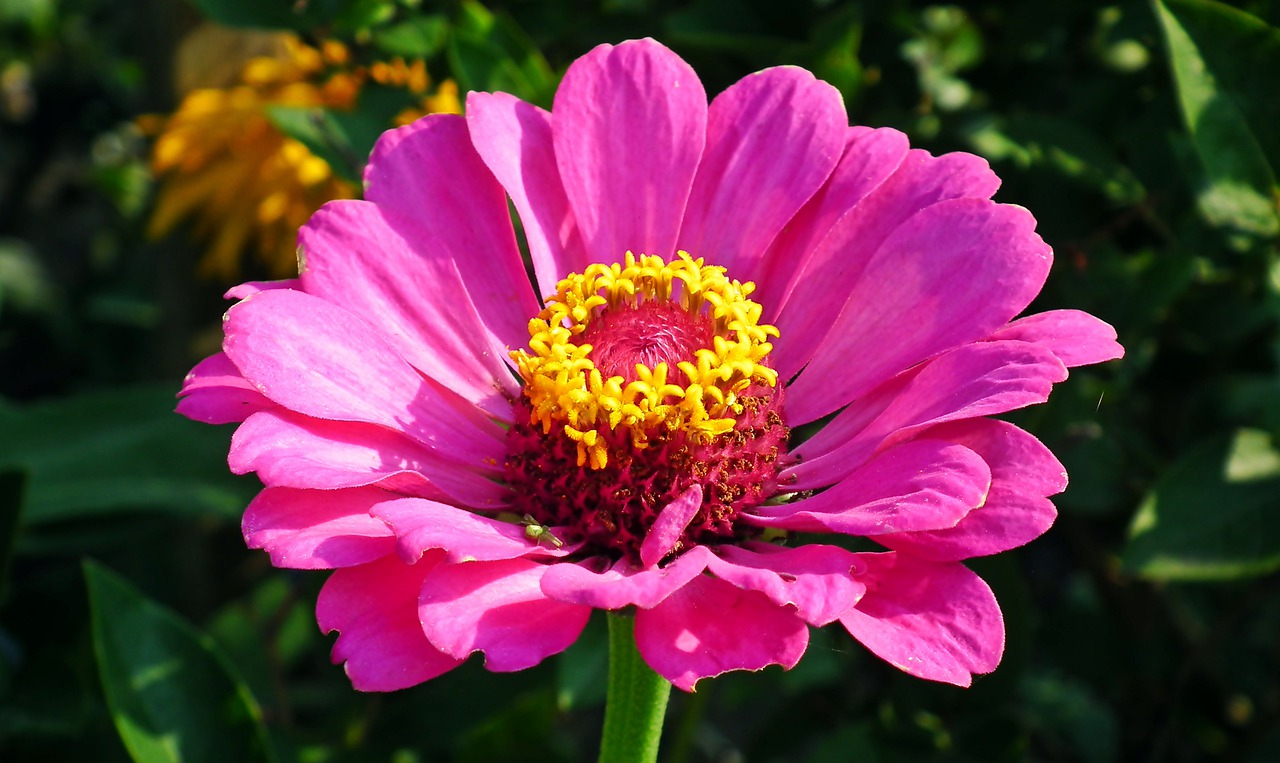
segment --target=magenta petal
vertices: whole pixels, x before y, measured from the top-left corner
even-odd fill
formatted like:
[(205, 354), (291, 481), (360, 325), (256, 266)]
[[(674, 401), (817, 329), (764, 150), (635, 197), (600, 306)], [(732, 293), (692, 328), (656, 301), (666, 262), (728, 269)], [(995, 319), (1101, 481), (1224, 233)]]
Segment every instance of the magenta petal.
[(254, 386), (270, 399), (290, 409), (315, 418), (372, 423), (406, 433), (443, 458), (465, 464), (477, 464), (504, 456), (503, 431), (469, 404), (433, 386), (399, 356), (373, 328), (352, 313), (306, 293), (288, 290), (262, 292), (230, 308), (225, 319), (224, 351)]
[(856, 304), (850, 293), (862, 278), (872, 259), (898, 228), (916, 229), (920, 221), (908, 222), (922, 210), (944, 201), (958, 199), (989, 199), (1000, 183), (984, 159), (970, 154), (953, 153), (935, 157), (919, 149), (909, 151), (891, 175), (860, 200), (854, 210), (840, 218), (809, 256), (776, 321), (783, 337), (791, 337), (789, 344), (774, 353), (774, 364), (784, 378), (789, 378), (805, 364), (831, 328), (844, 303)]
[(407, 242), (429, 242), (434, 254), (455, 264), (483, 323), (507, 347), (523, 347), (528, 340), (527, 320), (538, 312), (539, 305), (527, 277), (512, 228), (505, 193), (475, 150), (463, 116), (434, 113), (401, 128), (385, 132), (375, 146), (365, 172), (365, 198), (392, 212), (389, 217)]
[[(416, 560), (431, 549), (444, 549), (450, 563), (503, 560), (524, 557), (562, 557), (577, 550), (577, 545), (566, 544), (558, 548), (548, 541), (538, 542), (527, 535), (523, 526), (477, 515), (471, 512), (431, 501), (414, 498), (403, 498), (382, 503), (371, 513), (391, 527), (398, 539), (397, 550), (406, 563)], [(554, 527), (551, 532), (564, 531)]]
[(542, 589), (546, 595), (559, 601), (604, 609), (618, 609), (632, 605), (642, 608), (653, 607), (704, 571), (711, 555), (710, 551), (702, 546), (695, 546), (682, 554), (664, 567), (641, 569), (624, 559), (610, 566), (601, 556), (575, 564), (566, 563), (551, 565), (542, 578)]
[(991, 555), (1019, 547), (1037, 538), (1051, 527), (1057, 516), (1056, 508), (1048, 498), (1017, 493), (994, 485), (984, 505), (971, 512), (954, 527), (941, 530), (904, 533), (873, 537), (875, 541), (886, 548), (907, 552), (919, 558), (941, 562), (959, 561), (970, 558)]
[(856, 603), (866, 588), (855, 576), (864, 567), (856, 554), (837, 547), (811, 544), (793, 548), (782, 548), (766, 544), (759, 544), (752, 549), (729, 545), (721, 546), (709, 561), (708, 568), (713, 575), (740, 588), (759, 591), (780, 606), (794, 606), (797, 615), (812, 625), (821, 626), (831, 623)]
[(554, 149), (550, 113), (508, 94), (471, 92), (467, 98), (466, 118), (472, 141), (477, 151), (511, 198), (519, 217), (528, 243), (540, 294), (552, 294), (559, 279), (570, 273), (582, 273), (589, 262), (560, 177)]
[(1044, 444), (1031, 434), (1010, 423), (992, 419), (981, 418), (948, 423), (929, 429), (923, 436), (959, 443), (977, 452), (991, 468), (993, 484), (1023, 494), (1041, 496), (1048, 496), (1060, 493), (1067, 488), (1067, 474), (1062, 464)]
[(952, 561), (997, 553), (1020, 546), (1040, 536), (1051, 526), (1057, 512), (1046, 496), (1061, 492), (1067, 485), (1066, 472), (1050, 451), (1034, 437), (1011, 424), (991, 419), (976, 419), (948, 424), (929, 429), (925, 436), (961, 443), (977, 452), (991, 466), (992, 486), (984, 504), (965, 516), (955, 527), (941, 530), (898, 534), (875, 537), (877, 542), (891, 549), (908, 551), (915, 556), (936, 561)]
[(504, 486), (477, 471), (449, 463), (406, 436), (375, 425), (315, 419), (280, 408), (252, 415), (233, 435), (228, 461), (232, 472), (239, 474), (256, 472), (266, 486), (331, 489), (377, 484), (385, 488), (409, 495), (461, 503), (474, 508), (495, 508), (507, 504), (508, 492)]
[(745, 280), (759, 277), (761, 258), (781, 229), (827, 180), (843, 152), (848, 121), (839, 91), (799, 67), (777, 67), (754, 73), (731, 86), (713, 100), (708, 111), (706, 149), (694, 181), (678, 243), (679, 247), (728, 269), (733, 276)]
[[(765, 321), (775, 321), (795, 284), (794, 279), (803, 270), (823, 239), (843, 216), (856, 213), (857, 204), (894, 172), (909, 152), (908, 138), (902, 133), (890, 128), (871, 129), (860, 127), (848, 127), (845, 134), (846, 144), (840, 160), (828, 181), (787, 225), (771, 246), (764, 260), (764, 272), (756, 277), (757, 290), (752, 298), (763, 306)], [(827, 291), (820, 291), (812, 295), (827, 302), (831, 321), (844, 305), (843, 294)], [(806, 357), (796, 362), (798, 366), (808, 361)]]
[(213, 424), (240, 423), (256, 412), (276, 407), (273, 403), (256, 390), (241, 374), (225, 353), (219, 352), (201, 361), (187, 374), (179, 394), (180, 399), (176, 407), (177, 412), (193, 420)]
[(952, 527), (984, 500), (991, 483), (991, 473), (987, 464), (978, 454), (963, 445), (928, 439), (904, 443), (883, 452), (851, 473), (846, 479), (811, 497), (790, 503), (759, 506), (749, 514), (753, 523), (797, 531), (823, 532), (828, 531), (861, 536)]
[(404, 565), (394, 555), (366, 565), (339, 570), (331, 575), (319, 594), (316, 611), (320, 629), (327, 633), (336, 630), (340, 632), (332, 651), (333, 662), (346, 662), (345, 669), (355, 688), (362, 691), (392, 691), (410, 687), (440, 675), (461, 664), (461, 660), (445, 655), (429, 643), (418, 620), (417, 601), (422, 578), (439, 559), (425, 560), (414, 566)]
[(407, 242), (389, 221), (390, 212), (370, 202), (344, 200), (327, 203), (299, 230), (298, 245), (305, 259), (301, 279), (306, 291), (355, 313), (383, 331), (382, 335), (404, 360), (445, 387), (494, 416), (510, 422), (512, 415), (511, 399), (519, 395), (519, 388), (505, 363), (506, 351), (501, 339), (487, 329), (470, 298), (457, 266), (431, 235)]
[(695, 484), (664, 507), (654, 521), (641, 545), (639, 557), (644, 568), (651, 568), (673, 551), (677, 542), (702, 504), (703, 492), (700, 484)]
[(1048, 348), (1069, 368), (1092, 364), (1123, 357), (1124, 349), (1116, 340), (1117, 334), (1112, 326), (1085, 312), (1074, 310), (1054, 310), (1021, 318), (998, 330), (990, 336), (994, 340), (1015, 340), (1035, 343)]
[(868, 566), (862, 577), (868, 589), (859, 603), (839, 619), (851, 635), (878, 656), (912, 676), (964, 686), (970, 686), (973, 674), (989, 673), (998, 665), (1004, 648), (1004, 624), (998, 605), (989, 587), (978, 576), (959, 563), (936, 563), (924, 561), (899, 552), (860, 554)]
[(256, 281), (243, 283), (231, 288), (224, 293), (224, 298), (230, 300), (243, 300), (254, 294), (264, 291), (279, 289), (300, 289), (300, 283), (297, 278), (270, 281)]
[(677, 236), (705, 140), (707, 112), (706, 93), (691, 66), (651, 38), (597, 47), (570, 65), (555, 96), (552, 114), (553, 138), (560, 175), (590, 261), (620, 262), (625, 251), (671, 257), (677, 246)]
[[(879, 447), (904, 440), (925, 428), (941, 423), (994, 415), (1046, 401), (1053, 384), (1066, 378), (1066, 369), (1048, 349), (1022, 342), (985, 342), (962, 347), (937, 358), (911, 373), (908, 383), (901, 386), (891, 382), (897, 393), (893, 401), (859, 432), (840, 444), (824, 438), (819, 449), (804, 442), (794, 453), (802, 458), (801, 463), (784, 471), (783, 479), (793, 479), (801, 489), (829, 484), (846, 476)], [(846, 416), (861, 418), (855, 404), (837, 416), (830, 426), (844, 428), (839, 421)]]
[(485, 667), (494, 672), (518, 671), (536, 665), (548, 656), (561, 652), (575, 641), (589, 618), (592, 608), (551, 600), (542, 593), (539, 583), (548, 566), (523, 559), (441, 565), (427, 574), (422, 585), (418, 613), (428, 639), (445, 653), (461, 659), (476, 651), (485, 652)]
[(242, 521), (242, 530), (248, 547), (266, 549), (276, 567), (299, 569), (330, 569), (364, 564), (393, 553), (395, 546), (394, 537), (386, 525), (368, 514), (377, 503), (393, 498), (393, 494), (374, 488), (359, 488), (331, 491), (266, 488), (249, 504)]
[[(976, 199), (943, 201), (920, 212), (887, 238), (848, 296), (848, 304), (789, 391), (788, 418), (793, 425), (810, 421), (837, 410), (891, 376), (941, 352), (986, 337), (1026, 307), (1042, 287), (1051, 263), (1051, 249), (1034, 233), (1035, 219), (1023, 208)], [(811, 275), (826, 279), (821, 271)]]
[(808, 627), (793, 611), (779, 606), (759, 591), (742, 589), (717, 578), (698, 576), (654, 608), (637, 610), (635, 625), (636, 644), (641, 655), (654, 670), (682, 690), (694, 691), (697, 681), (735, 670), (760, 670), (770, 665), (780, 665), (788, 669), (798, 663), (808, 645)]

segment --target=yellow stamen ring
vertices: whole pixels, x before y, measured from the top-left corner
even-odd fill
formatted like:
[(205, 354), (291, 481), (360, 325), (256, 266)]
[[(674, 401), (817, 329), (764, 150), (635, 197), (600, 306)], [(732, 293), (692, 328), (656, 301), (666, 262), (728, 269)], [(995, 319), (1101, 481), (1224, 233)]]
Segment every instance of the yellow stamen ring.
[[(762, 363), (773, 347), (767, 339), (779, 336), (775, 326), (759, 323), (763, 308), (748, 298), (755, 285), (726, 278), (724, 267), (710, 266), (681, 250), (670, 264), (654, 254), (635, 256), (628, 250), (622, 264), (594, 264), (563, 279), (538, 316), (529, 322), (529, 350), (512, 351), (531, 409), (531, 423), (540, 423), (545, 434), (558, 422), (577, 445), (577, 465), (601, 470), (608, 462), (606, 431), (626, 431), (634, 448), (644, 449), (654, 435), (681, 432), (701, 444), (730, 431), (742, 409), (737, 396), (753, 383), (776, 387), (778, 373)], [(589, 356), (593, 345), (575, 342), (594, 319), (608, 310), (655, 300), (676, 302), (691, 314), (707, 316), (714, 328), (713, 347), (696, 350), (693, 358), (676, 364), (686, 383), (673, 383), (667, 363), (661, 362), (652, 368), (636, 363), (636, 380), (628, 382), (621, 375), (605, 378)]]

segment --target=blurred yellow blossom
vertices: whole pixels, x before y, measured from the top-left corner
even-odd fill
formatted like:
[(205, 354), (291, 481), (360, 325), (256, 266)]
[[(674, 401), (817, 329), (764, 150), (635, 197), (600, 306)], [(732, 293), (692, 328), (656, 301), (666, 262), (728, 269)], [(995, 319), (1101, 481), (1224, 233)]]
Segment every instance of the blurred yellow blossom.
[(160, 182), (148, 233), (157, 238), (169, 234), (180, 222), (190, 221), (194, 235), (209, 242), (199, 268), (202, 274), (228, 280), (238, 275), (242, 254), (252, 251), (275, 277), (294, 273), (296, 230), (327, 200), (355, 197), (359, 190), (300, 142), (281, 133), (267, 117), (272, 106), (351, 109), (367, 80), (422, 96), (419, 106), (397, 115), (396, 125), (435, 111), (461, 112), (456, 86), (448, 80), (428, 96), (429, 81), (424, 62), (395, 59), (366, 66), (353, 65), (350, 51), (340, 42), (327, 40), (312, 48), (291, 35), (202, 27), (186, 38), (178, 50), (175, 82), (186, 93), (174, 114), (140, 119), (143, 129), (155, 137), (151, 165)]

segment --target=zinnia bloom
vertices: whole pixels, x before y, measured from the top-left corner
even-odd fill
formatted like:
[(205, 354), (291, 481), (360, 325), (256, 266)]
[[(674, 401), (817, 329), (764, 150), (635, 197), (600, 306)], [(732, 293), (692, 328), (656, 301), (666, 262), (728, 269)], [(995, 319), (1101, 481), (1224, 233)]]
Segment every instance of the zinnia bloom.
[(302, 143), (281, 133), (270, 121), (268, 109), (278, 106), (350, 110), (367, 80), (407, 90), (420, 98), (420, 105), (406, 110), (406, 116), (433, 112), (460, 113), (454, 83), (444, 82), (436, 94), (425, 96), (429, 82), (423, 61), (408, 63), (399, 58), (365, 67), (352, 65), (346, 46), (331, 40), (314, 49), (288, 34), (264, 34), (203, 27), (181, 49), (179, 60), (193, 59), (208, 67), (210, 47), (223, 49), (244, 36), (249, 50), (259, 54), (247, 59), (232, 86), (199, 86), (187, 93), (172, 116), (143, 119), (144, 128), (157, 135), (152, 157), (152, 170), (162, 179), (147, 233), (155, 238), (165, 236), (184, 220), (194, 221), (194, 234), (210, 242), (200, 266), (205, 274), (229, 279), (237, 273), (242, 256), (251, 250), (276, 275), (287, 275), (295, 266), (295, 231), (326, 201), (355, 197), (356, 189)]
[[(839, 623), (878, 656), (915, 676), (962, 685), (998, 665), (1004, 625), (992, 591), (961, 561), (1018, 547), (1044, 533), (1056, 516), (1048, 497), (1066, 487), (1064, 468), (1034, 436), (990, 416), (1044, 401), (1068, 368), (1121, 356), (1112, 327), (1084, 313), (1064, 309), (1013, 320), (1040, 291), (1052, 258), (1027, 210), (990, 201), (999, 181), (978, 156), (913, 151), (900, 131), (850, 126), (838, 91), (801, 68), (779, 66), (744, 78), (710, 102), (692, 68), (654, 40), (599, 46), (568, 68), (550, 113), (505, 94), (470, 93), (466, 117), (433, 115), (383, 135), (365, 172), (366, 200), (328, 203), (301, 229), (299, 278), (232, 289), (222, 352), (198, 364), (186, 381), (178, 411), (201, 421), (238, 423), (228, 459), (235, 473), (256, 472), (266, 486), (243, 517), (245, 538), (284, 568), (335, 569), (318, 598), (318, 624), (339, 634), (333, 652), (359, 690), (398, 690), (447, 672), (477, 650), (494, 672), (526, 669), (574, 643), (593, 609), (634, 610), (636, 647), (652, 668), (683, 690), (725, 671), (795, 665), (807, 646), (809, 627)], [(531, 285), (507, 209), (515, 208), (533, 262)], [(853, 552), (838, 544), (842, 536), (867, 539), (883, 550)]]

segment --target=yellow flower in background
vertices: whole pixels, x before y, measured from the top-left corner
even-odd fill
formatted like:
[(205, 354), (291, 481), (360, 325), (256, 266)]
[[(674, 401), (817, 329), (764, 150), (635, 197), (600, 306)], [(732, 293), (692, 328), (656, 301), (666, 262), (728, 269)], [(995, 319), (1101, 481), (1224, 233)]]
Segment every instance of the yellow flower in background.
[(352, 65), (349, 50), (337, 41), (324, 41), (317, 50), (291, 35), (202, 27), (183, 41), (178, 53), (175, 81), (186, 93), (173, 115), (141, 119), (142, 129), (155, 136), (151, 165), (160, 182), (147, 234), (157, 238), (168, 234), (184, 221), (190, 221), (194, 235), (210, 243), (200, 262), (201, 274), (230, 280), (239, 273), (242, 255), (252, 251), (275, 277), (295, 273), (295, 231), (327, 200), (356, 197), (359, 188), (335, 174), (329, 164), (300, 142), (281, 133), (267, 117), (272, 106), (350, 109), (368, 80), (421, 95), (421, 110), (407, 109), (395, 121), (436, 111), (461, 112), (456, 86), (446, 80), (433, 95), (425, 95), (430, 84), (423, 61), (407, 62), (399, 58), (365, 67)]

